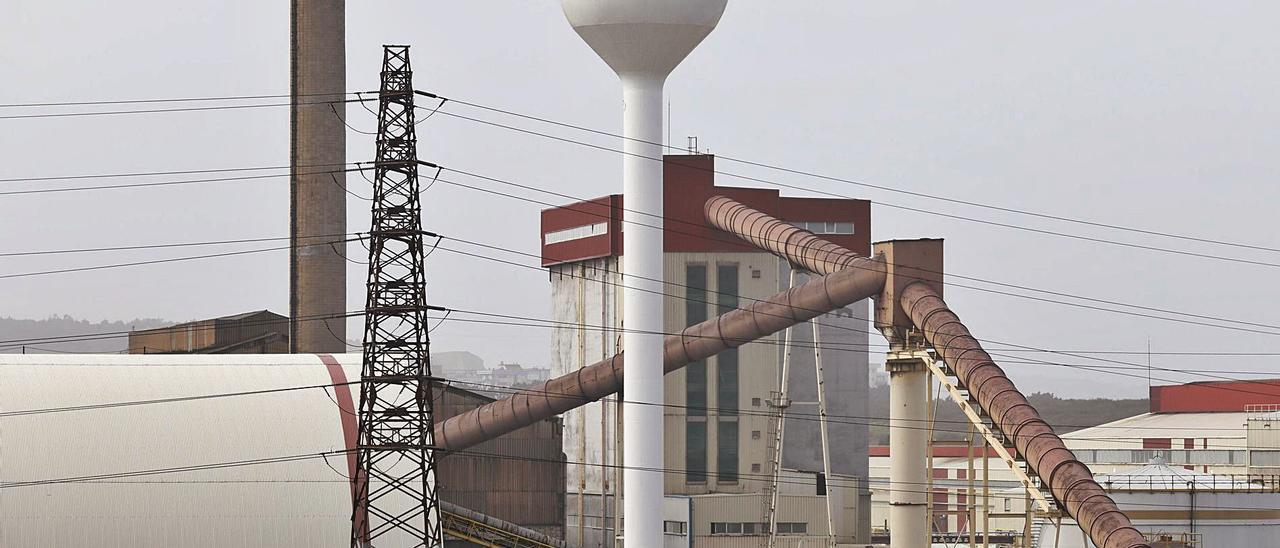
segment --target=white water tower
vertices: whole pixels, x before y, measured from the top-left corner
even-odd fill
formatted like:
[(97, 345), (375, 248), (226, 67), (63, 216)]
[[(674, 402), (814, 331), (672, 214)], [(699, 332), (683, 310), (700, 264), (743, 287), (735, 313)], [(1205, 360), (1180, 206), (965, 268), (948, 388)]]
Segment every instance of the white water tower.
[(624, 252), (622, 257), (623, 289), (623, 349), (625, 353), (624, 392), (624, 545), (629, 548), (654, 547), (663, 545), (662, 509), (663, 505), (663, 340), (663, 264), (662, 107), (664, 82), (671, 71), (716, 27), (728, 0), (562, 0), (562, 7), (571, 26), (617, 74), (622, 83), (623, 123)]

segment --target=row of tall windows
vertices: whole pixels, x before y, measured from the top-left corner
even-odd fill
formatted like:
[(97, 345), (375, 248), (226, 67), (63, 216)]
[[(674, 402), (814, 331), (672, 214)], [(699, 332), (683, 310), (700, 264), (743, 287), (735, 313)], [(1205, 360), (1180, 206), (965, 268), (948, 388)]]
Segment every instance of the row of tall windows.
[[(736, 483), (739, 478), (739, 432), (738, 409), (739, 387), (739, 354), (736, 348), (720, 353), (716, 358), (716, 413), (714, 418), (717, 437), (716, 458), (718, 483)], [(686, 481), (692, 483), (707, 482), (708, 448), (707, 436), (710, 419), (707, 413), (709, 376), (706, 361), (699, 361), (686, 366)], [(708, 268), (704, 265), (687, 265), (684, 284), (686, 288), (685, 310), (686, 324), (693, 325), (707, 320), (710, 301), (708, 297)], [(715, 303), (718, 315), (737, 308), (739, 303), (739, 268), (737, 264), (721, 264), (716, 267)]]

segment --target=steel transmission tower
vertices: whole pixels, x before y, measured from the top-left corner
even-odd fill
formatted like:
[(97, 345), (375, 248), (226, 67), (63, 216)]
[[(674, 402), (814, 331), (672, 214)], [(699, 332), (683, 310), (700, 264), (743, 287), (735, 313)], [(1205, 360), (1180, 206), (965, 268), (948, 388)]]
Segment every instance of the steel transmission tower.
[(427, 305), (423, 262), (425, 233), (421, 228), (412, 82), (408, 46), (384, 46), (373, 196), (363, 366), (360, 388), (359, 429), (351, 540), (352, 547), (442, 547), (434, 452), (432, 387), (427, 326)]

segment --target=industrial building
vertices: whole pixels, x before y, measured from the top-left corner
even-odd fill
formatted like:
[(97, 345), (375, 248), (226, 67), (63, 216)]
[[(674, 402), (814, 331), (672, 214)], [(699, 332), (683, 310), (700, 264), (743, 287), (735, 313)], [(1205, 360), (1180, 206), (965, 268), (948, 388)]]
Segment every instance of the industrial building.
[[(775, 425), (770, 415), (778, 395), (783, 348), (780, 335), (724, 352), (665, 377), (665, 468), (684, 472), (666, 474), (665, 494), (691, 498), (697, 521), (688, 526), (690, 531), (711, 531), (712, 515), (717, 522), (758, 523), (768, 520), (763, 516)], [(870, 202), (858, 200), (781, 197), (776, 190), (716, 186), (714, 156), (693, 154), (664, 156), (664, 274), (668, 282), (664, 310), (665, 333), (671, 333), (787, 289), (790, 279), (790, 263), (706, 224), (702, 205), (714, 195), (728, 196), (812, 230), (862, 255), (870, 254)], [(619, 263), (628, 226), (623, 220), (623, 196), (613, 195), (542, 211), (542, 265), (550, 270), (554, 320), (565, 326), (553, 332), (552, 376), (564, 375), (619, 352), (621, 312)], [(565, 413), (565, 452), (569, 461), (601, 465), (570, 467), (567, 474), (567, 539), (569, 546), (611, 546), (616, 532), (621, 441), (618, 402), (609, 399)], [(828, 413), (851, 416), (866, 415), (868, 304), (864, 301), (820, 317)], [(867, 426), (844, 421), (830, 425), (831, 453), (838, 455), (831, 472), (858, 481), (867, 477)], [(817, 395), (811, 331), (795, 329), (789, 397), (796, 412), (812, 416)], [(782, 466), (791, 470), (823, 471), (821, 443), (817, 421), (788, 419)], [(849, 513), (835, 521), (850, 524), (835, 534), (848, 543), (867, 535), (852, 526), (869, 522), (869, 491), (855, 488), (839, 511)], [(804, 514), (808, 531), (826, 533), (823, 513)], [(574, 325), (599, 325), (600, 329), (573, 329)]]
[(289, 352), (289, 321), (287, 317), (265, 310), (251, 312), (183, 323), (165, 327), (130, 332), (128, 336), (128, 354), (276, 354)]
[[(1216, 546), (1260, 546), (1280, 532), (1280, 466), (1280, 386), (1280, 379), (1214, 381), (1150, 387), (1149, 412), (1062, 434), (1065, 443), (1098, 477), (1099, 482), (1145, 534), (1169, 533), (1176, 539), (1192, 539), (1196, 548)], [(964, 509), (974, 500), (977, 522), (986, 519), (994, 538), (1017, 538), (1027, 521), (1028, 499), (1012, 469), (991, 449), (975, 446), (972, 451), (956, 442), (937, 442), (931, 446), (931, 514), (935, 533), (964, 539), (970, 529)], [(889, 477), (890, 455), (888, 446), (870, 447), (870, 483), (873, 494), (871, 522), (876, 538), (885, 538), (889, 513)], [(1085, 547), (1078, 528), (1070, 519), (1063, 519), (1060, 534), (1057, 521), (1032, 510), (1033, 536), (1043, 547)], [(990, 475), (983, 476), (984, 450)], [(983, 487), (991, 492), (983, 505)]]
[[(0, 389), (7, 411), (22, 412), (0, 421), (0, 439), (4, 440), (4, 489), (0, 491), (0, 546), (20, 546), (345, 547), (351, 527), (355, 389), (348, 381), (360, 378), (361, 355), (0, 355)], [(557, 538), (563, 534), (564, 469), (560, 421), (551, 418), (458, 452), (439, 455), (442, 501)], [(436, 397), (439, 421), (494, 400), (466, 390), (446, 386)], [(74, 406), (173, 398), (177, 401), (79, 410)]]

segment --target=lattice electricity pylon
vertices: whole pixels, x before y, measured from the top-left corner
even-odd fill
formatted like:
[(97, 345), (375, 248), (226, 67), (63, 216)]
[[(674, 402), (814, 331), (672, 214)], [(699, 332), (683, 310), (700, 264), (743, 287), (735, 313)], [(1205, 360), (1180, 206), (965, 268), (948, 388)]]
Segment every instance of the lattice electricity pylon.
[(427, 234), (421, 228), (412, 82), (408, 46), (384, 46), (372, 211), (363, 365), (361, 381), (356, 475), (354, 488), (351, 545), (358, 548), (378, 546), (390, 548), (443, 546), (434, 453), (432, 384), (427, 326), (428, 306), (426, 301), (423, 236)]

